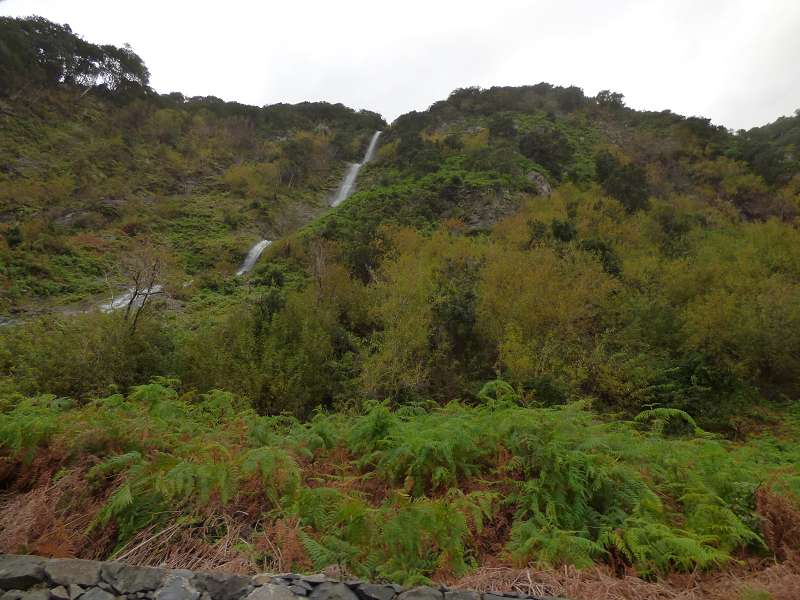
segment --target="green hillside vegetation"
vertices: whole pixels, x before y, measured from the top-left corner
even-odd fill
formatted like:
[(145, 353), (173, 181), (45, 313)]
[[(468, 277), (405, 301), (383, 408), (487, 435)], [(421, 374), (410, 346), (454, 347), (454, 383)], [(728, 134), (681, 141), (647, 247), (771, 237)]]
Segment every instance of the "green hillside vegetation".
[[(800, 536), (800, 161), (800, 115), (737, 134), (697, 117), (629, 109), (618, 92), (586, 97), (580, 89), (549, 86), (456, 90), (448, 99), (386, 125), (377, 114), (322, 103), (249, 107), (213, 99), (154, 94), (142, 80), (117, 87), (64, 75), (21, 82), (3, 72), (2, 118), (0, 189), (5, 245), (0, 248), (4, 306), (20, 309), (72, 303), (124, 283), (133, 266), (163, 261), (158, 280), (168, 289), (139, 311), (51, 313), (0, 330), (0, 487), (9, 497), (0, 507), (0, 550), (157, 560), (169, 549), (149, 540), (158, 534), (195, 553), (220, 553), (216, 568), (237, 560), (247, 569), (310, 570), (336, 564), (357, 576), (407, 582), (450, 581), (489, 566), (591, 567), (656, 581), (678, 573), (713, 573), (755, 564), (796, 566)], [(384, 130), (375, 160), (360, 172), (357, 192), (332, 211), (325, 202), (348, 161), (358, 160), (375, 129)], [(45, 489), (53, 490), (52, 524), (9, 525)], [(263, 237), (276, 240), (248, 277), (232, 277), (248, 246)], [(28, 21), (5, 20), (6, 30), (31, 26)]]
[[(33, 300), (69, 301), (108, 291), (108, 278), (115, 283), (123, 279), (119, 266), (122, 258), (136, 253), (143, 247), (154, 247), (171, 267), (174, 286), (182, 285), (199, 274), (212, 280), (217, 273), (230, 274), (252, 243), (265, 236), (281, 236), (324, 207), (325, 191), (335, 184), (346, 162), (360, 156), (371, 133), (384, 124), (379, 115), (324, 103), (252, 107), (211, 97), (185, 98), (180, 94), (158, 95), (147, 87), (148, 71), (131, 49), (93, 46), (79, 39), (66, 28), (42, 20), (24, 21), (4, 18), (0, 24), (4, 40), (2, 86), (6, 93), (0, 102), (0, 257), (0, 309), (23, 308)], [(114, 87), (95, 55), (122, 53), (134, 66), (123, 63)], [(40, 69), (27, 68), (34, 56), (46, 56)], [(19, 72), (8, 73), (16, 64)]]

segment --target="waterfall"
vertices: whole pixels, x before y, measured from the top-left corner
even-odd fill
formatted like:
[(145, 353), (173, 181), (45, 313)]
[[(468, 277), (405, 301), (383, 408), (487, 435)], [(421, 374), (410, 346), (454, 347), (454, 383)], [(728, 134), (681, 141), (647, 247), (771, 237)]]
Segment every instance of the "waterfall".
[(381, 131), (376, 131), (373, 135), (367, 148), (365, 155), (360, 163), (354, 163), (349, 166), (332, 202), (330, 206), (336, 207), (348, 197), (352, 194), (357, 176), (358, 176), (359, 170), (373, 158)]
[[(109, 312), (124, 308), (130, 303), (133, 298), (134, 292), (134, 288), (129, 288), (122, 294), (112, 298), (110, 302), (100, 304), (99, 307), (102, 312)], [(134, 302), (134, 306), (141, 306), (146, 298), (163, 292), (163, 286), (156, 284), (146, 290), (141, 290), (138, 294)]]
[(271, 240), (261, 240), (251, 247), (246, 256), (240, 268), (236, 273), (237, 276), (241, 276), (251, 271), (260, 257), (265, 248), (271, 244)]

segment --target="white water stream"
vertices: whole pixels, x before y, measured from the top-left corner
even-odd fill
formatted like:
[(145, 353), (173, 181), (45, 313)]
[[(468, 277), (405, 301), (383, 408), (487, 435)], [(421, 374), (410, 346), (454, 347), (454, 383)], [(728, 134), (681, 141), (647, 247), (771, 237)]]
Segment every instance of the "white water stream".
[(251, 271), (265, 249), (272, 243), (271, 240), (261, 240), (251, 247), (246, 256), (240, 268), (236, 273), (237, 276), (241, 276), (246, 274)]
[[(330, 205), (336, 207), (353, 193), (359, 170), (372, 159), (376, 150), (381, 131), (376, 131), (373, 135), (361, 162), (349, 165), (344, 177)], [(241, 266), (236, 272), (236, 276), (243, 276), (252, 270), (263, 252), (272, 242), (271, 240), (261, 240), (250, 248)], [(133, 298), (134, 292), (133, 288), (129, 288), (123, 293), (113, 298), (108, 302), (100, 304), (99, 309), (103, 312), (110, 312), (127, 307)], [(154, 285), (151, 289), (139, 292), (134, 302), (134, 306), (140, 306), (146, 298), (161, 293), (164, 288), (160, 285)], [(19, 322), (17, 318), (2, 316), (0, 320), (0, 327), (14, 324)], [(87, 312), (86, 310), (78, 309), (76, 313)]]
[[(134, 294), (134, 288), (129, 288), (122, 294), (113, 298), (107, 303), (103, 303), (99, 305), (99, 309), (103, 312), (109, 312), (127, 307), (133, 298)], [(163, 291), (163, 285), (155, 284), (149, 289), (140, 291), (137, 295), (132, 306), (137, 307), (142, 305), (146, 299)]]
[(354, 163), (349, 166), (341, 183), (330, 205), (333, 207), (337, 206), (353, 193), (356, 180), (360, 169), (365, 165), (373, 158), (381, 131), (376, 131), (373, 135), (367, 148), (365, 155), (360, 163)]

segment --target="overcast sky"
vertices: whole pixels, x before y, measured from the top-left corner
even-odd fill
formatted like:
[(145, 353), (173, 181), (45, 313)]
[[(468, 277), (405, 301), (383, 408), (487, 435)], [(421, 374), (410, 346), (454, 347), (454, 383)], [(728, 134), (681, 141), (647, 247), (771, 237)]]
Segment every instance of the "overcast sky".
[(532, 84), (542, 81), (582, 87), (590, 96), (605, 88), (624, 93), (629, 107), (711, 117), (715, 123), (736, 129), (762, 124), (800, 108), (800, 0), (404, 0), (392, 3), (379, 0), (252, 0), (205, 1), (201, 0), (0, 0), (0, 14), (18, 16), (37, 14), (70, 26), (88, 41), (121, 45), (129, 42), (151, 70), (151, 83), (158, 92), (180, 91), (187, 95), (210, 95), (251, 104), (324, 100), (380, 112), (388, 121), (409, 110), (422, 110), (457, 87)]

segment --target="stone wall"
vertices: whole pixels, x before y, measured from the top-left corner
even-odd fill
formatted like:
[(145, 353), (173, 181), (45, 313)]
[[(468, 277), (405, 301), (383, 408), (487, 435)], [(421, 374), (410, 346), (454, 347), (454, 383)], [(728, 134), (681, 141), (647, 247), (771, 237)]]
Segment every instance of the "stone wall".
[(306, 597), (310, 600), (499, 600), (525, 597), (421, 586), (407, 589), (394, 584), (378, 584), (355, 580), (341, 581), (333, 580), (323, 575), (267, 574), (248, 577), (216, 572), (199, 572), (131, 566), (116, 562), (101, 562), (73, 559), (46, 559), (34, 556), (0, 555), (0, 600), (302, 600)]

